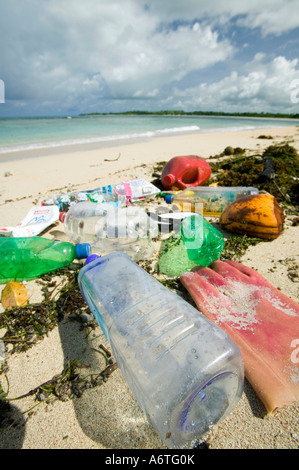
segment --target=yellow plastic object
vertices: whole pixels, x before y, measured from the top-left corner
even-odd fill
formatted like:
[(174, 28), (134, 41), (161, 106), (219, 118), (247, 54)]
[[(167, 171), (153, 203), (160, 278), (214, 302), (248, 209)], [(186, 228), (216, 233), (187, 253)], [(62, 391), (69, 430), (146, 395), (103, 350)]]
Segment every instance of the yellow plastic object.
[(283, 230), (284, 217), (283, 212), (274, 196), (267, 194), (257, 194), (255, 195), (247, 196), (233, 202), (225, 209), (220, 218), (220, 224), (223, 229), (240, 234), (247, 234), (247, 235), (270, 240), (275, 239), (280, 235)]
[(4, 308), (7, 309), (12, 308), (18, 306), (23, 306), (28, 304), (29, 298), (28, 293), (26, 288), (23, 284), (13, 281), (9, 281), (6, 285), (2, 292), (1, 297), (1, 302)]

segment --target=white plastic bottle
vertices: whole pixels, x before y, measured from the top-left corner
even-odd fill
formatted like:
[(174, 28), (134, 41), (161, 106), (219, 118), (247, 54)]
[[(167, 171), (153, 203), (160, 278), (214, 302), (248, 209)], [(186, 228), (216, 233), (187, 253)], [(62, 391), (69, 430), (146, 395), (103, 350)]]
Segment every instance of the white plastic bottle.
[(116, 361), (139, 404), (162, 439), (169, 448), (191, 448), (197, 445), (204, 434), (227, 415), (234, 407), (242, 394), (243, 386), (243, 364), (241, 354), (237, 346), (225, 332), (211, 322), (189, 303), (165, 287), (135, 263), (124, 253), (116, 252), (93, 260), (81, 269), (78, 279), (81, 292), (110, 343)]
[(97, 253), (101, 255), (110, 253), (114, 251), (122, 251), (126, 253), (135, 261), (137, 261), (151, 258), (153, 251), (151, 243), (151, 239), (158, 236), (158, 224), (141, 209), (133, 206), (125, 207), (117, 207), (103, 203), (82, 202), (75, 205), (66, 213), (61, 215), (60, 219), (64, 221), (64, 225), (66, 233), (71, 240), (77, 243), (90, 243), (93, 253)]

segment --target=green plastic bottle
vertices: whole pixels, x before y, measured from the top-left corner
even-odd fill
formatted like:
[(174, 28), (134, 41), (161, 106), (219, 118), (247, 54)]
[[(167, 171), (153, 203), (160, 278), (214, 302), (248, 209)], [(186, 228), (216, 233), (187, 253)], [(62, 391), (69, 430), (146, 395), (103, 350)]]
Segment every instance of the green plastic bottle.
[(68, 242), (62, 242), (35, 236), (36, 237), (5, 238), (0, 238), (0, 284), (4, 284), (11, 280), (18, 281), (33, 279), (45, 274), (67, 266), (75, 259), (80, 259), (87, 258), (91, 253), (91, 246), (87, 243), (74, 245)]
[(203, 267), (209, 266), (214, 261), (218, 259), (223, 250), (225, 242), (222, 234), (205, 219), (204, 217), (199, 214), (194, 214), (194, 215), (184, 218), (181, 224), (181, 235), (183, 243), (186, 247), (188, 256), (190, 260)]

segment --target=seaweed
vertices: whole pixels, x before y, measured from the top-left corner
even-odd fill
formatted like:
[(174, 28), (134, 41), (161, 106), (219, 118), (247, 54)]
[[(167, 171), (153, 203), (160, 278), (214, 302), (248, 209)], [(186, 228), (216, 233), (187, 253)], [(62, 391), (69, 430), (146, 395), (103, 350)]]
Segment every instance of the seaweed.
[(211, 178), (210, 183), (216, 182), (223, 186), (254, 186), (260, 174), (263, 170), (263, 163), (255, 157), (245, 157), (240, 160), (239, 158), (234, 158), (224, 159), (223, 161), (215, 163), (211, 163), (212, 172), (216, 174)]
[(0, 316), (0, 328), (5, 328), (6, 330), (5, 335), (0, 339), (6, 344), (10, 343), (13, 347), (11, 353), (25, 351), (30, 347), (37, 342), (37, 340), (45, 335), (57, 325), (57, 313), (55, 307), (55, 303), (52, 301), (45, 301), (43, 302), (22, 307), (17, 307), (3, 312)]
[[(0, 318), (0, 327), (6, 330), (4, 336), (0, 339), (6, 344), (11, 344), (12, 348), (9, 353), (22, 352), (28, 349), (54, 329), (62, 319), (64, 315), (69, 314), (71, 319), (80, 319), (76, 312), (80, 313), (88, 308), (80, 292), (77, 282), (77, 277), (80, 267), (74, 270), (65, 268), (52, 274), (48, 274), (41, 277), (38, 282), (43, 284), (42, 288), (45, 298), (42, 302), (29, 304), (25, 306), (8, 309), (1, 313)], [(53, 280), (53, 276), (61, 275), (67, 278), (67, 284), (58, 290), (60, 284)], [(58, 293), (58, 299), (54, 298)], [(52, 286), (53, 290), (49, 290)]]
[[(292, 205), (294, 210), (298, 210), (299, 202), (299, 157), (296, 149), (287, 143), (272, 145), (265, 149), (261, 155), (244, 156), (242, 157), (233, 155), (229, 158), (224, 158), (220, 161), (210, 163), (213, 174), (210, 183), (218, 183), (222, 186), (253, 186), (257, 188), (261, 191), (265, 191), (276, 197), (277, 201), (290, 209)], [(261, 179), (260, 176), (263, 172), (265, 167), (265, 162), (271, 160), (273, 164), (274, 173), (273, 177)]]
[(242, 257), (246, 251), (250, 246), (254, 246), (261, 242), (266, 242), (268, 241), (258, 238), (254, 237), (250, 237), (246, 235), (240, 236), (232, 235), (225, 241), (225, 245), (223, 250), (220, 256), (220, 261), (232, 260), (240, 263)]
[(228, 146), (224, 149), (223, 154), (224, 155), (237, 155), (244, 154), (246, 150), (239, 147), (235, 147), (235, 148), (231, 146)]
[(108, 364), (105, 369), (97, 373), (86, 375), (80, 373), (80, 369), (88, 369), (88, 366), (80, 364), (80, 361), (69, 361), (60, 374), (56, 375), (49, 380), (41, 384), (22, 395), (14, 398), (7, 398), (8, 392), (4, 392), (0, 383), (0, 392), (2, 391), (0, 396), (3, 409), (8, 406), (10, 402), (22, 399), (29, 396), (34, 396), (37, 403), (23, 413), (28, 413), (40, 403), (43, 402), (50, 403), (56, 400), (65, 401), (72, 399), (81, 397), (85, 390), (97, 387), (107, 381), (109, 377), (118, 367), (117, 363), (110, 358), (111, 353), (105, 349)]
[[(43, 302), (30, 304), (23, 307), (12, 308), (1, 313), (0, 318), (0, 327), (6, 330), (4, 335), (1, 339), (4, 343), (13, 345), (8, 354), (18, 353), (26, 351), (58, 325), (66, 316), (69, 321), (73, 320), (81, 322), (83, 328), (87, 327), (95, 328), (96, 321), (84, 323), (82, 311), (90, 311), (80, 291), (77, 281), (79, 266), (76, 270), (65, 268), (55, 273), (43, 276), (38, 282), (45, 285), (42, 289), (46, 298)], [(88, 369), (89, 366), (82, 365), (80, 360), (76, 361), (69, 361), (61, 373), (57, 375), (21, 396), (14, 398), (9, 398), (9, 383), (6, 375), (7, 369), (5, 364), (0, 371), (0, 375), (4, 374), (7, 383), (6, 392), (0, 383), (0, 417), (9, 406), (10, 402), (32, 395), (37, 403), (23, 413), (30, 413), (32, 409), (42, 402), (50, 403), (56, 400), (65, 401), (80, 397), (85, 390), (104, 384), (118, 366), (112, 357), (111, 353), (104, 345), (100, 344), (100, 353), (104, 356), (106, 364), (104, 370), (87, 374), (82, 374), (82, 369)], [(53, 280), (53, 276), (59, 274), (67, 277), (67, 283), (58, 292), (58, 298), (54, 298), (61, 283)]]
[(165, 189), (161, 181), (161, 174), (164, 168), (167, 163), (166, 161), (162, 161), (154, 164), (152, 175), (152, 176), (154, 179), (150, 181), (151, 183), (157, 187), (162, 191)]

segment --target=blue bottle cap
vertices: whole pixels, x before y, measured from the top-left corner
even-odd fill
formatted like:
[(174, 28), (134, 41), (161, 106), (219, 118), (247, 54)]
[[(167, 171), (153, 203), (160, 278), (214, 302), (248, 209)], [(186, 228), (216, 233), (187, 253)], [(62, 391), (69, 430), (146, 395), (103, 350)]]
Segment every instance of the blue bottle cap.
[(76, 255), (78, 259), (83, 259), (88, 257), (91, 253), (91, 247), (89, 243), (85, 243), (81, 244), (77, 244), (76, 247)]
[(85, 262), (85, 266), (86, 265), (90, 263), (96, 259), (101, 257), (100, 256), (96, 254), (92, 254), (88, 256)]
[(172, 202), (173, 198), (173, 196), (168, 194), (168, 195), (165, 196), (165, 199), (166, 203), (170, 204)]

